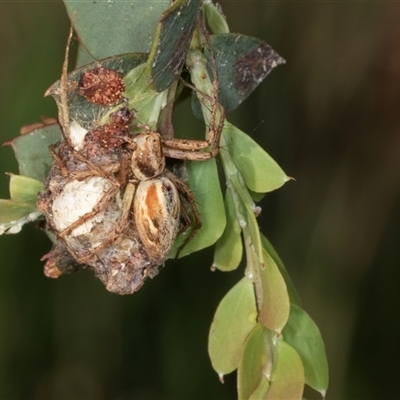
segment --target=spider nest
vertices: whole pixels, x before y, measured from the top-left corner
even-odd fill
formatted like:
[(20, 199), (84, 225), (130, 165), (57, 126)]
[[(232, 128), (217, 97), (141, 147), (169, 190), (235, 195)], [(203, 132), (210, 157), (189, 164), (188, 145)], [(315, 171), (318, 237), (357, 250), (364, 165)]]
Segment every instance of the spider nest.
[[(72, 35), (71, 28), (61, 79), (46, 92), (58, 98), (59, 116), (63, 139), (60, 143), (50, 148), (54, 161), (43, 192), (39, 194), (37, 207), (46, 216), (47, 226), (57, 239), (56, 247), (43, 258), (47, 260), (45, 271), (47, 276), (54, 277), (82, 268), (91, 268), (109, 291), (121, 294), (131, 294), (140, 288), (147, 277), (154, 277), (168, 256), (178, 233), (194, 225), (179, 251), (200, 230), (201, 222), (195, 203), (193, 194), (185, 183), (165, 167), (165, 157), (186, 160), (202, 161), (213, 157), (219, 152), (219, 141), (223, 126), (224, 109), (218, 104), (218, 81), (214, 61), (214, 92), (210, 101), (212, 108), (207, 141), (196, 141), (176, 139), (165, 139), (148, 127), (138, 124), (135, 112), (123, 96), (125, 88), (124, 82), (117, 68), (113, 69), (102, 66), (88, 70), (74, 72), (74, 80), (67, 77), (68, 50)], [(82, 114), (80, 118), (70, 118), (70, 111), (77, 108), (83, 102), (90, 103), (99, 116)], [(99, 119), (108, 114), (107, 124), (100, 124)], [(218, 108), (221, 113), (216, 127), (216, 116)]]

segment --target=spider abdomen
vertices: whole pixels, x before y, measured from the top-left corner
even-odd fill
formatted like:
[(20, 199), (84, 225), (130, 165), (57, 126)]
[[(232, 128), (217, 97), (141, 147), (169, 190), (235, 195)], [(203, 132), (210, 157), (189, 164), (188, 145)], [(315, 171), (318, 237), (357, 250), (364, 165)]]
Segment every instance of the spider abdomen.
[(139, 236), (151, 261), (157, 264), (162, 264), (168, 256), (177, 235), (179, 229), (180, 213), (180, 203), (179, 194), (177, 189), (170, 179), (163, 177), (157, 177), (157, 178), (139, 182), (134, 201), (134, 216)]

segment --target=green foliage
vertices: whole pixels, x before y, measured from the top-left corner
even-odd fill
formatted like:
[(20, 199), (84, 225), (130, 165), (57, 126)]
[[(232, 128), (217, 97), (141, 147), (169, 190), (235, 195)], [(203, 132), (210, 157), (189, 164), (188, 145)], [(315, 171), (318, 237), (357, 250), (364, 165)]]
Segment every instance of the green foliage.
[(231, 289), (219, 304), (210, 329), (209, 342), (209, 352), (213, 366), (216, 371), (222, 379), (223, 375), (231, 372), (238, 368), (242, 353), (243, 344), (249, 334), (257, 323), (257, 310), (255, 305), (255, 301), (252, 281), (245, 277)]
[[(226, 183), (225, 202), (219, 179), (216, 160), (186, 163), (189, 186), (195, 195), (203, 227), (183, 250), (181, 256), (215, 244), (214, 267), (227, 272), (239, 267), (244, 248), (246, 256), (245, 276), (225, 295), (217, 309), (209, 334), (209, 352), (212, 364), (220, 378), (238, 369), (238, 399), (301, 399), (305, 383), (325, 396), (328, 384), (328, 371), (324, 347), (318, 328), (308, 315), (300, 308), (300, 300), (280, 258), (266, 238), (260, 233), (256, 217), (260, 211), (253, 199), (279, 188), (290, 179), (273, 159), (246, 134), (225, 120), (221, 142), (220, 159)], [(85, 70), (101, 66), (116, 69), (123, 77), (126, 88), (124, 95), (129, 108), (136, 110), (138, 121), (156, 130), (166, 109), (171, 108), (176, 94), (177, 81), (185, 64), (189, 71), (191, 83), (195, 86), (199, 105), (194, 111), (209, 126), (212, 120), (213, 60), (214, 55), (219, 73), (219, 100), (229, 110), (234, 110), (276, 66), (285, 61), (262, 40), (238, 34), (231, 34), (222, 12), (211, 2), (180, 0), (168, 9), (169, 1), (151, 2), (132, 1), (122, 2), (77, 2), (64, 0), (87, 55), (81, 50), (80, 63), (90, 55), (100, 60), (70, 72), (67, 79), (71, 89), (68, 94), (69, 116), (87, 130), (107, 122), (113, 109), (90, 103), (78, 94), (77, 84)], [(21, 136), (11, 142), (18, 162), (21, 175), (11, 175), (10, 184), (11, 200), (0, 200), (0, 225), (3, 232), (16, 233), (25, 222), (41, 216), (35, 208), (36, 194), (41, 190), (52, 161), (48, 146), (61, 139), (59, 125), (50, 125)], [(201, 7), (214, 34), (209, 41), (197, 22)], [(53, 95), (61, 112), (60, 82), (56, 82), (46, 93)], [(184, 233), (177, 237), (172, 256), (186, 237)], [(220, 109), (215, 116), (217, 127), (222, 117)]]
[(148, 73), (152, 83), (157, 91), (162, 91), (168, 88), (176, 77), (180, 74), (194, 31), (199, 11), (200, 0), (195, 0), (189, 1), (179, 0), (163, 14), (156, 29), (155, 38), (150, 54), (148, 64)]

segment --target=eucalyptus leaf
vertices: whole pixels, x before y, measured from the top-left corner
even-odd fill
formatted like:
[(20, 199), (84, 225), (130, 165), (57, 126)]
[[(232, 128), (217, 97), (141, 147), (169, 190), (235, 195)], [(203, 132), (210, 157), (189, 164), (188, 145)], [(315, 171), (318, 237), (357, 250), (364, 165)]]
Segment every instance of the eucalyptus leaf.
[(329, 382), (328, 364), (325, 351), (325, 347), (319, 330), (317, 326), (308, 314), (303, 309), (292, 303), (288, 322), (283, 330), (283, 334), (285, 341), (291, 345), (296, 350), (300, 356), (305, 370), (305, 382), (312, 388), (321, 393), (322, 397), (325, 397)]
[(263, 370), (267, 362), (272, 364), (272, 360), (268, 358), (268, 353), (266, 350), (266, 343), (264, 335), (264, 328), (261, 324), (257, 324), (256, 326), (249, 335), (246, 341), (238, 368), (237, 380), (238, 392), (238, 396), (239, 400), (247, 400), (258, 388), (263, 378)]
[(156, 91), (159, 92), (168, 88), (176, 77), (180, 74), (193, 34), (197, 19), (200, 4), (200, 0), (178, 0), (162, 15), (156, 31), (153, 45), (150, 54), (148, 62), (148, 73)]
[(10, 192), (11, 200), (19, 202), (23, 202), (36, 206), (37, 195), (44, 187), (42, 182), (32, 178), (19, 175), (10, 174)]
[(9, 143), (13, 148), (19, 167), (19, 173), (24, 176), (29, 177), (44, 182), (48, 174), (48, 172), (53, 162), (52, 154), (48, 151), (49, 146), (59, 141), (61, 137), (61, 132), (58, 124), (52, 124), (17, 137)]
[(218, 72), (220, 89), (219, 96), (219, 101), (230, 111), (234, 109), (242, 103), (275, 67), (286, 62), (265, 42), (257, 38), (235, 33), (225, 33), (227, 34), (211, 35), (211, 41), (212, 47), (216, 60)]
[(232, 191), (228, 188), (225, 195), (225, 209), (227, 217), (227, 223), (223, 234), (217, 242), (215, 248), (213, 266), (222, 271), (232, 271), (238, 267), (242, 258), (243, 250), (241, 235), (241, 229), (238, 220), (232, 195)]
[(290, 303), (285, 282), (278, 268), (273, 260), (265, 250), (263, 252), (265, 267), (261, 272), (262, 297), (262, 301), (259, 305), (260, 312), (259, 317), (259, 321), (270, 330), (274, 331), (279, 335), (288, 320), (290, 309)]
[(67, 11), (73, 22), (74, 27), (81, 41), (94, 59), (100, 59), (118, 54), (133, 52), (149, 52), (152, 44), (156, 27), (161, 14), (170, 6), (170, 0), (147, 1), (137, 0), (118, 1), (112, 0), (84, 1), (64, 0)]
[(253, 285), (252, 281), (248, 278), (244, 277), (227, 293), (220, 303), (217, 309), (210, 329), (209, 338), (209, 353), (214, 370), (218, 373), (222, 380), (223, 375), (232, 372), (238, 367), (241, 357), (243, 351), (243, 347), (248, 335), (256, 325), (257, 312), (256, 308)]
[(261, 193), (273, 191), (280, 187), (290, 179), (286, 175), (276, 162), (253, 140), (249, 136), (233, 125), (226, 121), (224, 127), (224, 132), (225, 146), (229, 151), (236, 166), (240, 171), (249, 189), (255, 192)]
[(270, 388), (264, 400), (280, 400), (284, 399), (297, 400), (301, 400), (304, 388), (304, 369), (300, 357), (294, 348), (279, 338), (276, 345), (276, 353), (274, 367), (272, 372)]
[[(221, 236), (224, 231), (226, 224), (226, 219), (223, 199), (219, 181), (217, 168), (215, 159), (211, 159), (207, 161), (197, 162), (186, 162), (189, 181), (189, 186), (195, 196), (197, 208), (199, 212), (202, 223), (202, 227), (188, 244), (181, 251), (180, 256), (184, 256), (191, 253), (210, 246), (216, 242)], [(177, 250), (187, 238), (191, 231), (190, 229), (177, 237), (170, 255), (175, 258)]]

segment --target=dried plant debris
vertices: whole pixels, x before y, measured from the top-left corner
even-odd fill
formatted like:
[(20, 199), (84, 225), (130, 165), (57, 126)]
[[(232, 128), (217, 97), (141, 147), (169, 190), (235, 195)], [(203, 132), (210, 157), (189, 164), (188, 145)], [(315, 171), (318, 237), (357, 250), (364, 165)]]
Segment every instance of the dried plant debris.
[[(56, 99), (59, 110), (59, 117), (63, 138), (61, 142), (50, 147), (54, 162), (47, 179), (44, 190), (38, 195), (37, 208), (46, 216), (47, 228), (55, 235), (57, 244), (54, 249), (44, 257), (46, 276), (55, 278), (64, 273), (86, 268), (92, 269), (109, 291), (121, 294), (129, 294), (137, 291), (148, 277), (154, 277), (169, 255), (178, 233), (193, 226), (177, 253), (191, 240), (202, 224), (195, 204), (194, 195), (186, 184), (166, 168), (166, 157), (199, 161), (210, 159), (217, 154), (224, 121), (224, 110), (218, 103), (218, 78), (215, 70), (212, 96), (208, 96), (212, 108), (207, 141), (171, 139), (161, 139), (161, 135), (146, 125), (147, 119), (138, 121), (130, 93), (125, 93), (124, 75), (133, 72), (116, 59), (106, 67), (101, 64), (95, 68), (88, 66), (67, 74), (65, 61), (61, 79), (46, 92)], [(156, 104), (160, 103), (154, 90), (149, 86), (139, 90), (151, 91), (149, 98)], [(149, 104), (149, 112), (154, 119), (155, 105)]]

